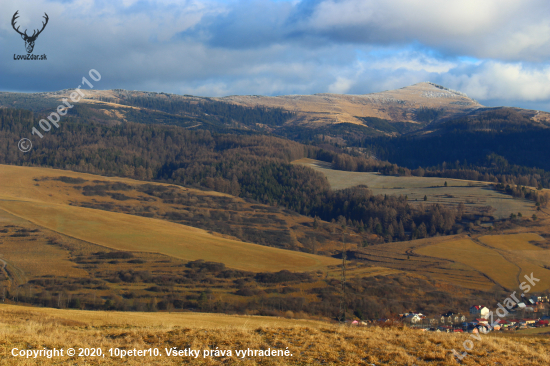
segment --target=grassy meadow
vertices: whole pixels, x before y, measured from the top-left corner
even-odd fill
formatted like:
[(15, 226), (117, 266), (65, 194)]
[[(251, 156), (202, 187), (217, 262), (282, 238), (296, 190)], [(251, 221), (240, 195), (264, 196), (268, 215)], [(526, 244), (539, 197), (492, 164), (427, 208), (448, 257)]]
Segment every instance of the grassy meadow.
[(308, 271), (310, 270), (325, 269), (327, 265), (334, 265), (340, 263), (337, 259), (257, 245), (215, 236), (203, 230), (161, 220), (78, 207), (48, 203), (17, 201), (0, 201), (0, 208), (12, 214), (28, 220), (37, 225), (71, 237), (121, 251), (155, 252), (186, 260), (222, 261), (231, 268), (257, 272), (261, 271), (296, 270)]
[[(530, 217), (536, 212), (534, 203), (527, 200), (515, 198), (490, 189), (487, 182), (475, 182), (456, 179), (432, 177), (409, 177), (387, 176), (371, 172), (350, 172), (331, 169), (331, 164), (324, 162), (305, 158), (292, 162), (296, 164), (302, 164), (322, 173), (326, 176), (333, 189), (342, 189), (364, 184), (375, 194), (400, 195), (407, 196), (410, 203), (423, 202), (424, 196), (427, 197), (427, 204), (439, 203), (445, 205), (456, 205), (461, 202), (465, 204), (467, 209), (477, 210), (486, 209), (488, 205), (494, 209), (489, 212), (497, 219), (508, 218), (512, 212), (516, 215), (519, 211), (526, 217)], [(444, 186), (447, 181), (447, 187)]]
[(469, 238), (463, 238), (427, 246), (414, 250), (418, 254), (450, 260), (470, 267), (482, 273), (496, 283), (510, 290), (517, 289), (520, 283), (525, 281), (524, 276), (533, 273), (533, 276), (540, 279), (535, 291), (544, 291), (550, 289), (550, 271), (543, 266), (550, 264), (545, 261), (545, 257), (539, 258), (538, 263), (533, 263), (530, 256), (534, 253), (546, 254), (549, 250), (535, 246), (529, 242), (534, 241), (545, 241), (540, 235), (532, 233), (483, 236), (474, 241)]
[(519, 268), (505, 259), (502, 255), (495, 251), (480, 245), (466, 238), (465, 238), (424, 247), (416, 250), (416, 253), (423, 255), (451, 260), (467, 265), (480, 272), (485, 274), (493, 281), (506, 288), (511, 289), (517, 287), (517, 273)]
[[(186, 314), (155, 314), (133, 313), (97, 312), (27, 308), (18, 306), (0, 305), (0, 340), (3, 350), (0, 365), (65, 365), (69, 364), (124, 365), (178, 365), (185, 364), (208, 365), (391, 365), (457, 365), (450, 350), (464, 351), (462, 345), (469, 335), (425, 332), (403, 328), (357, 327), (346, 327), (328, 323), (264, 317), (246, 317), (196, 313)], [(511, 338), (491, 335), (481, 335), (481, 341), (474, 341), (474, 347), (462, 361), (463, 365), (542, 365), (550, 362), (547, 351), (550, 344), (550, 339), (544, 336)], [(165, 347), (178, 349), (209, 350), (278, 349), (289, 350), (292, 356), (284, 357), (236, 357), (234, 353), (231, 357), (199, 357), (195, 359), (165, 356)], [(107, 357), (57, 357), (50, 359), (28, 360), (11, 357), (11, 349), (70, 348), (101, 348)], [(143, 357), (111, 358), (107, 352), (111, 347), (125, 350), (157, 348), (164, 356)]]
[[(13, 166), (1, 166), (0, 185), (4, 188), (0, 194), (0, 208), (24, 220), (28, 220), (36, 225), (67, 236), (117, 250), (159, 253), (185, 260), (223, 261), (228, 267), (250, 271), (267, 271), (290, 270), (297, 271), (324, 270), (329, 265), (337, 265), (339, 261), (332, 258), (294, 251), (284, 250), (248, 243), (225, 237), (200, 229), (163, 220), (69, 205), (79, 199), (88, 198), (71, 189), (58, 189), (67, 185), (60, 182), (44, 181), (44, 177), (56, 178), (64, 176), (87, 181), (101, 180), (108, 182), (137, 184), (139, 182), (128, 179), (104, 177), (45, 168), (33, 168)], [(216, 192), (200, 193), (201, 195), (228, 196)], [(103, 197), (90, 199), (96, 202), (108, 201)], [(136, 199), (134, 205), (143, 204)]]
[(433, 280), (455, 285), (465, 289), (488, 291), (496, 284), (484, 275), (485, 274), (466, 264), (464, 264), (452, 257), (449, 259), (442, 257), (429, 256), (418, 252), (420, 249), (432, 246), (445, 246), (448, 242), (463, 238), (463, 234), (458, 236), (436, 237), (403, 242), (388, 243), (382, 246), (371, 246), (361, 249), (360, 254), (356, 254), (362, 259), (368, 262), (375, 263), (379, 266), (404, 271), (407, 273), (429, 278)]

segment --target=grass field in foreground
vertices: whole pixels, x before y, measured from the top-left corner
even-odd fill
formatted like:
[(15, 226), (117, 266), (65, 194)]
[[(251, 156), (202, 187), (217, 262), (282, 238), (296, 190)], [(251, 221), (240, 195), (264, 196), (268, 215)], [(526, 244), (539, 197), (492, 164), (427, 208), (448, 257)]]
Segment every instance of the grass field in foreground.
[(39, 321), (43, 319), (51, 318), (53, 322), (66, 323), (86, 327), (90, 326), (97, 327), (162, 327), (166, 328), (173, 327), (183, 327), (213, 329), (224, 328), (229, 326), (244, 329), (253, 329), (264, 326), (276, 327), (305, 326), (317, 328), (328, 324), (324, 322), (313, 320), (279, 318), (275, 317), (228, 315), (216, 313), (170, 312), (131, 312), (74, 310), (34, 307), (27, 307), (15, 305), (2, 305), (0, 307), (0, 318), (5, 319), (15, 315), (25, 317), (29, 320)]
[[(74, 364), (113, 365), (180, 365), (184, 364), (207, 365), (356, 365), (457, 365), (450, 350), (464, 351), (462, 343), (470, 337), (466, 334), (454, 334), (423, 332), (404, 328), (353, 328), (318, 322), (262, 317), (238, 317), (209, 314), (179, 314), (157, 313), (153, 314), (74, 311), (30, 308), (0, 305), (0, 334), (3, 356), (0, 360), (0, 365), (61, 365)], [(550, 339), (543, 336), (533, 337), (507, 338), (490, 335), (481, 335), (482, 341), (474, 341), (473, 348), (461, 363), (465, 365), (520, 365), (525, 366), (550, 364), (548, 350)], [(50, 359), (29, 359), (15, 358), (10, 354), (13, 348), (23, 349), (70, 348), (101, 348), (106, 357), (75, 357), (61, 356)], [(202, 354), (195, 359), (187, 357), (167, 357), (165, 349), (173, 348), (198, 350), (232, 350), (232, 356), (203, 358)], [(109, 348), (117, 348), (125, 350), (157, 348), (162, 356), (154, 357), (110, 357)], [(236, 357), (234, 351), (247, 349), (264, 350), (268, 349), (289, 350), (291, 357), (269, 357), (249, 356), (242, 358)]]
[(111, 248), (126, 251), (156, 252), (186, 260), (200, 260), (224, 262), (230, 268), (252, 271), (276, 271), (285, 269), (293, 271), (306, 271), (325, 269), (327, 265), (340, 264), (337, 259), (241, 242), (212, 235), (203, 230), (161, 220), (78, 207), (48, 203), (0, 200), (0, 208), (41, 226), (68, 236)]

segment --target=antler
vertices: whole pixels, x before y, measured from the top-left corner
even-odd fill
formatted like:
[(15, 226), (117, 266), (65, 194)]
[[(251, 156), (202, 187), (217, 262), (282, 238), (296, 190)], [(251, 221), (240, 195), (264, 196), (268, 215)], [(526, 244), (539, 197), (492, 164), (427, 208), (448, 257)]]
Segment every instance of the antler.
[(14, 30), (18, 33), (23, 36), (27, 36), (26, 33), (26, 29), (24, 34), (19, 31), (19, 25), (16, 29), (15, 26), (15, 22), (18, 17), (19, 19), (19, 16), (17, 16), (18, 12), (17, 10), (16, 12), (12, 18), (12, 26)]
[(29, 38), (36, 38), (45, 28), (48, 22), (49, 18), (47, 14), (46, 12), (44, 17), (43, 15), (43, 18), (47, 21), (43, 22), (43, 26), (41, 30), (36, 33), (36, 30), (34, 31), (32, 36)]

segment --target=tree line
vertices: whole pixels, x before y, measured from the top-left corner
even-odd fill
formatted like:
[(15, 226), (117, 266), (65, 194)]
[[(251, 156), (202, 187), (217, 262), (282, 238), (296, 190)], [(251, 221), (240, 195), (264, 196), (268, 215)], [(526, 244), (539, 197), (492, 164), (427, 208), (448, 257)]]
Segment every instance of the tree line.
[[(340, 192), (332, 191), (325, 176), (305, 166), (289, 164), (294, 160), (304, 157), (322, 158), (349, 159), (344, 155), (340, 155), (314, 147), (274, 137), (257, 135), (253, 136), (209, 133), (209, 131), (191, 131), (176, 126), (146, 125), (127, 122), (121, 125), (107, 126), (70, 116), (58, 131), (53, 131), (41, 140), (35, 141), (32, 153), (24, 154), (17, 149), (16, 141), (29, 132), (37, 121), (31, 111), (4, 109), (0, 112), (0, 163), (37, 166), (47, 166), (95, 174), (129, 177), (141, 180), (155, 180), (189, 186), (204, 187), (275, 206), (281, 206), (301, 214), (320, 217), (325, 220), (338, 220), (340, 216), (351, 222), (353, 226), (374, 232), (392, 240), (404, 237), (403, 231), (410, 231), (412, 237), (424, 237), (424, 226), (427, 233), (450, 233), (452, 225), (443, 226), (431, 222), (426, 211), (413, 210), (402, 197), (374, 197), (368, 189), (361, 187)], [(383, 167), (393, 166), (388, 163), (369, 161), (372, 166)], [(440, 207), (437, 211), (443, 214), (447, 210)], [(364, 169), (371, 169), (367, 164)]]

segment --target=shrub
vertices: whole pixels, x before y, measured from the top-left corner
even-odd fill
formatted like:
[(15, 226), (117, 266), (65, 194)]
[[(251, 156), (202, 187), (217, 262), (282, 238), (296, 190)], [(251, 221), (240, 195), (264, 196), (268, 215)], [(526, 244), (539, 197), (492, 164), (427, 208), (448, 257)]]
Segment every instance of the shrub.
[(308, 281), (312, 278), (309, 274), (305, 273), (297, 273), (291, 272), (287, 270), (283, 270), (278, 272), (272, 273), (258, 273), (255, 277), (256, 281), (264, 283), (276, 283), (296, 281)]

